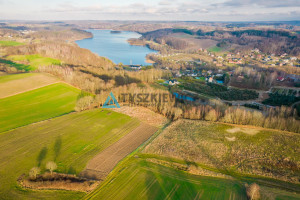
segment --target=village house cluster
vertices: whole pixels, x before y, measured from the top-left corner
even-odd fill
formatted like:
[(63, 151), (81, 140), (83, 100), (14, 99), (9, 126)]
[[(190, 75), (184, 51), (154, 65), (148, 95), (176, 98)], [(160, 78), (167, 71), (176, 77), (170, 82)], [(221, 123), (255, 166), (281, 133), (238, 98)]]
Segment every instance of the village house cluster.
[(255, 48), (250, 51), (251, 52), (245, 53), (240, 52), (234, 53), (225, 53), (222, 55), (216, 55), (216, 54), (205, 49), (199, 49), (199, 51), (213, 58), (213, 64), (220, 67), (223, 66), (229, 65), (229, 66), (234, 64), (238, 65), (255, 63), (259, 63), (270, 67), (293, 66), (300, 67), (300, 61), (297, 57), (291, 56), (285, 53), (280, 55), (262, 53), (259, 49)]

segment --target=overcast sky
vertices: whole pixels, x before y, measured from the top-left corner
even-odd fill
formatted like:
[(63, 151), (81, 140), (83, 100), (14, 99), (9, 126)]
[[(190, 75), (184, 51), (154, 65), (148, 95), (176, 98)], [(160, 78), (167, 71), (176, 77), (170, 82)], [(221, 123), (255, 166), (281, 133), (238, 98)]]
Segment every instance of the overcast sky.
[(300, 0), (65, 0), (0, 0), (0, 20), (179, 20), (202, 21), (253, 21), (300, 20)]

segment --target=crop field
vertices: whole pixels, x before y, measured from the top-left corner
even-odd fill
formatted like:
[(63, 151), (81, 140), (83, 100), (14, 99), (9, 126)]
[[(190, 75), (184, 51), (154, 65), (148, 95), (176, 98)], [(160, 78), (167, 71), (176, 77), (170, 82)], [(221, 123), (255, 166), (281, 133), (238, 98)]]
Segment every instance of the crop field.
[(246, 196), (244, 185), (236, 181), (218, 178), (199, 176), (194, 175), (160, 165), (150, 162), (140, 158), (130, 158), (132, 159), (116, 171), (114, 173), (100, 188), (89, 195), (87, 195), (85, 199), (101, 199), (103, 200), (116, 199), (120, 200), (125, 199), (141, 199), (139, 200), (147, 199), (151, 200), (158, 199), (156, 200), (165, 199), (212, 199), (221, 200), (230, 199), (234, 200), (239, 199), (247, 199)]
[(103, 179), (110, 173), (117, 163), (138, 147), (147, 140), (157, 131), (156, 127), (149, 125), (145, 123), (141, 123), (141, 125), (132, 131), (115, 143), (106, 149), (89, 161), (83, 174), (88, 177), (97, 177), (97, 179)]
[(59, 116), (73, 111), (76, 103), (77, 97), (80, 92), (80, 90), (66, 84), (62, 83), (56, 83), (51, 85), (19, 94), (12, 96), (6, 98), (0, 99), (0, 133), (8, 130), (29, 124), (43, 120)]
[(1, 91), (0, 95), (0, 99), (6, 97), (14, 95), (20, 93), (35, 89), (51, 84), (58, 82), (57, 78), (53, 76), (48, 74), (32, 73), (24, 73), (20, 74), (16, 74), (3, 76), (0, 76), (0, 91)]
[(0, 47), (3, 46), (19, 46), (24, 44), (19, 42), (13, 41), (0, 41)]
[(140, 125), (138, 120), (125, 115), (107, 110), (97, 109), (94, 110), (74, 113), (45, 121), (40, 122), (16, 129), (0, 134), (0, 199), (72, 199), (79, 199), (85, 195), (85, 193), (68, 191), (52, 190), (28, 190), (20, 187), (17, 183), (17, 178), (23, 174), (27, 174), (32, 167), (40, 166), (43, 172), (45, 169), (45, 164), (49, 161), (55, 161), (58, 165), (57, 172), (79, 174), (85, 167), (88, 161), (109, 146), (114, 143)]
[(62, 64), (61, 63), (61, 61), (59, 60), (47, 57), (45, 57), (38, 55), (11, 55), (13, 56), (8, 56), (7, 58), (14, 61), (24, 61), (26, 62), (32, 67), (31, 70), (37, 69), (40, 66), (58, 65)]

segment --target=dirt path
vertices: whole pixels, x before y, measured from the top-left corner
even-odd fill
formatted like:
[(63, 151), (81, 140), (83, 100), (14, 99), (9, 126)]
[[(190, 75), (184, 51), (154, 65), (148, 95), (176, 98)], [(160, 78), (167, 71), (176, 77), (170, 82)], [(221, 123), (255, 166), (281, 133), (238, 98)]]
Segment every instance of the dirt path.
[(149, 138), (159, 129), (155, 127), (150, 125), (143, 123), (142, 124), (115, 143), (100, 153), (95, 157), (89, 161), (85, 169), (80, 175), (89, 178), (103, 180), (110, 172), (116, 165), (116, 164), (133, 151), (143, 143), (149, 139)]

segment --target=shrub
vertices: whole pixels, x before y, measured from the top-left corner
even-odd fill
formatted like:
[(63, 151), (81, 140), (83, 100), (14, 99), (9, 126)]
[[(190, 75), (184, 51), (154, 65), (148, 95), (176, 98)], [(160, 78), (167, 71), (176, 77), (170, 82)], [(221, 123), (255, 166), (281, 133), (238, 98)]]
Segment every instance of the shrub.
[(52, 174), (54, 170), (58, 169), (57, 168), (57, 164), (55, 162), (51, 161), (46, 164), (46, 169), (48, 169), (51, 173)]
[(81, 98), (77, 101), (75, 109), (75, 111), (82, 111), (90, 108), (92, 103), (93, 103), (94, 99), (94, 98), (90, 96), (86, 96)]
[(255, 183), (252, 184), (246, 188), (246, 192), (247, 192), (248, 199), (252, 200), (256, 200), (260, 199), (260, 189), (259, 185), (258, 185)]
[(40, 174), (41, 171), (39, 167), (35, 167), (31, 169), (29, 173), (29, 177), (33, 180), (35, 180), (38, 174)]

